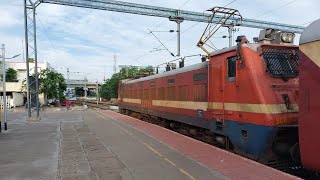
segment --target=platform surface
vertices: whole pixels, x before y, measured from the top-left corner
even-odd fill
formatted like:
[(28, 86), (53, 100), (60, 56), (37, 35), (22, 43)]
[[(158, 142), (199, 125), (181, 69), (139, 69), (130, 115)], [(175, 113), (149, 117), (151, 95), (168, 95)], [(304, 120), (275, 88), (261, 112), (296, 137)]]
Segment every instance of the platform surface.
[(111, 111), (90, 110), (84, 111), (46, 111), (42, 113), (40, 121), (26, 121), (26, 112), (12, 112), (8, 114), (8, 122), (9, 130), (0, 134), (0, 179), (80, 179), (125, 179), (149, 180), (158, 179), (190, 180), (199, 179), (297, 179), (297, 178), (246, 159), (190, 138), (155, 125), (151, 124)]

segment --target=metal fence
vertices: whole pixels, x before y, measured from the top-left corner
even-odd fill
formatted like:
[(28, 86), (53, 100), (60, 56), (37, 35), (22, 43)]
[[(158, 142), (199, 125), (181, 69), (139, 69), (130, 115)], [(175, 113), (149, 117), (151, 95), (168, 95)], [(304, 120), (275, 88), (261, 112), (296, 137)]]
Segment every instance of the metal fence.
[[(13, 100), (10, 96), (6, 96), (6, 107), (9, 109), (14, 107)], [(2, 95), (1, 97), (0, 95), (0, 109), (3, 109), (4, 107), (4, 105), (3, 100), (4, 100)]]

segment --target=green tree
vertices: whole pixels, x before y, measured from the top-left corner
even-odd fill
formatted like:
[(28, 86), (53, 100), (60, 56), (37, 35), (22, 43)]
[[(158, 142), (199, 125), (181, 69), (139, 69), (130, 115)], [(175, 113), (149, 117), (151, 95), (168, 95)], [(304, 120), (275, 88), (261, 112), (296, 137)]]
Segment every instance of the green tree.
[(117, 74), (113, 74), (111, 78), (106, 80), (106, 81), (101, 87), (99, 93), (102, 98), (106, 99), (117, 98), (118, 94), (118, 83), (120, 79), (120, 73), (115, 73)]
[(8, 68), (7, 70), (6, 68), (6, 82), (16, 82), (17, 80), (18, 71), (16, 71), (16, 70), (12, 68)]
[(140, 68), (133, 66), (126, 68), (122, 68), (119, 73), (113, 74), (111, 78), (106, 80), (104, 84), (101, 87), (99, 93), (102, 98), (106, 99), (117, 98), (118, 96), (118, 82), (123, 79), (133, 78), (137, 78), (141, 76), (141, 73), (143, 77), (144, 76), (147, 74), (149, 75), (153, 73), (153, 68), (154, 67), (150, 66), (144, 68)]
[(64, 92), (66, 90), (67, 86), (64, 78), (62, 74), (48, 69), (47, 69), (40, 71), (39, 84), (39, 91), (40, 93), (44, 93), (46, 94), (48, 99), (56, 99), (63, 100), (65, 99)]
[(34, 58), (30, 58), (27, 60), (31, 63), (34, 63)]
[(75, 87), (75, 94), (76, 96), (80, 96), (80, 97), (84, 96), (84, 92), (85, 92), (83, 87)]

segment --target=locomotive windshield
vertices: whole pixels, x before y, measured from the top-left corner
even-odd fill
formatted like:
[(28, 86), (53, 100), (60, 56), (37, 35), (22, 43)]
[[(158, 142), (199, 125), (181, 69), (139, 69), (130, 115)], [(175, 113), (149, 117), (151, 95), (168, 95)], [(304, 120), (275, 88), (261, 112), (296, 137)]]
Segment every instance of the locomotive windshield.
[(263, 47), (262, 51), (262, 55), (267, 72), (273, 77), (278, 78), (293, 78), (298, 76), (299, 74), (299, 69), (298, 65), (299, 57), (299, 52), (297, 48), (292, 49), (292, 48), (269, 47), (268, 47)]

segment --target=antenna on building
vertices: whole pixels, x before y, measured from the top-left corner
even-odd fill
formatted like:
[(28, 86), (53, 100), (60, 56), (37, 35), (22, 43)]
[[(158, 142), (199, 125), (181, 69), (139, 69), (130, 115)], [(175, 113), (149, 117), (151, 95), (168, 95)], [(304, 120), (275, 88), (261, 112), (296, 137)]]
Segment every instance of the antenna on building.
[(115, 53), (114, 56), (114, 67), (113, 65), (114, 74), (117, 73), (117, 58)]

